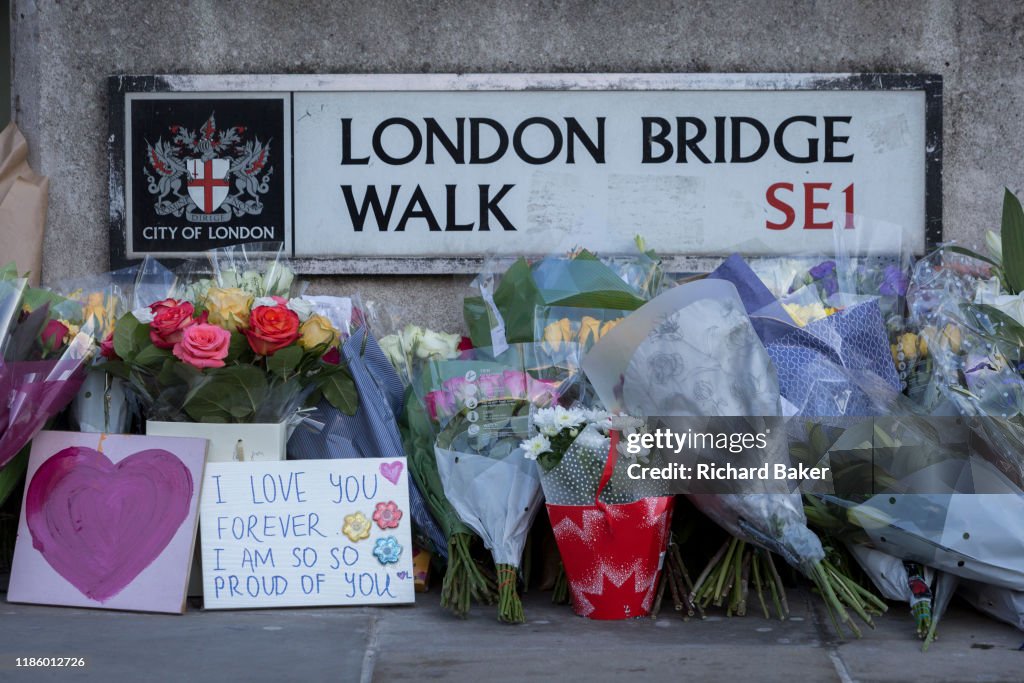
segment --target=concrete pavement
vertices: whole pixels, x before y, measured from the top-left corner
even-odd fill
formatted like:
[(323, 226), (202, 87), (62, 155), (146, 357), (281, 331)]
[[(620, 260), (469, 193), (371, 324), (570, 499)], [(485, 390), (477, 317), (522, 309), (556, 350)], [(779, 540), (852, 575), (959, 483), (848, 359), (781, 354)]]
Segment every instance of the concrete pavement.
[[(672, 612), (655, 621), (596, 622), (575, 617), (568, 607), (550, 605), (548, 593), (530, 593), (525, 600), (528, 624), (516, 627), (497, 624), (494, 609), (478, 608), (465, 622), (453, 619), (439, 607), (437, 592), (419, 595), (415, 608), (355, 608), (212, 612), (191, 609), (181, 617), (0, 604), (0, 680), (9, 681), (303, 681), (383, 681), (432, 679), (462, 681), (574, 680), (813, 681), (1020, 681), (1024, 676), (1024, 634), (954, 603), (929, 654), (921, 654), (907, 611), (898, 605), (859, 641), (838, 642), (813, 595), (796, 589), (789, 594), (793, 617), (785, 622), (765, 620), (759, 616), (682, 621)], [(82, 656), (86, 667), (59, 670), (16, 668), (15, 657)]]

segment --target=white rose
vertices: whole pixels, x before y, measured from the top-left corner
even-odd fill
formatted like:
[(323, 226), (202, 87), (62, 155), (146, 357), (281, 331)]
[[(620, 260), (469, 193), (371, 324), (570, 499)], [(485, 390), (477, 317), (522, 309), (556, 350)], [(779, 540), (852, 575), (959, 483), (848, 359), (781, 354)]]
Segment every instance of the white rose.
[(457, 348), (461, 337), (456, 334), (448, 334), (427, 330), (423, 334), (416, 348), (416, 355), (420, 358), (450, 359), (457, 355)]
[(398, 334), (390, 334), (380, 339), (378, 343), (390, 362), (397, 368), (402, 368), (406, 363), (406, 358), (403, 352), (401, 340)]
[(288, 301), (287, 306), (288, 309), (296, 313), (302, 322), (306, 321), (312, 314), (315, 308), (314, 303), (301, 298), (293, 298)]
[(411, 356), (415, 353), (416, 347), (423, 335), (423, 329), (416, 325), (408, 324), (402, 331), (400, 337), (402, 347), (405, 353)]
[(143, 307), (132, 311), (133, 316), (142, 324), (150, 324), (154, 319), (154, 315), (152, 311), (149, 307)]
[(289, 267), (278, 264), (271, 268), (265, 277), (263, 285), (265, 292), (271, 295), (287, 296), (291, 289), (295, 274)]

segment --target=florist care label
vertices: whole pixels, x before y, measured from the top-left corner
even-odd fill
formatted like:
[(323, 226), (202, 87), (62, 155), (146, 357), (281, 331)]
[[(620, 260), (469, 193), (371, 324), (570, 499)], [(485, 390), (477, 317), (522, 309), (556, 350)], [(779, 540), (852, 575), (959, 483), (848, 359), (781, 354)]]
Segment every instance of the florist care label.
[(205, 608), (211, 609), (326, 605), (399, 604), (414, 602), (410, 516), (408, 508), (408, 476), (405, 458), (231, 463), (208, 464), (201, 499), (202, 558)]

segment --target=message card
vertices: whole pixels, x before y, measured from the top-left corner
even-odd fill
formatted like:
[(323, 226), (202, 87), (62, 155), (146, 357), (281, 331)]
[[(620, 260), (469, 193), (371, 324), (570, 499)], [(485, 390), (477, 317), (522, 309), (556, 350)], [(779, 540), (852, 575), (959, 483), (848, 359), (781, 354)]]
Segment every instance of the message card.
[(408, 509), (408, 474), (405, 458), (365, 459), (211, 463), (207, 467), (201, 503), (201, 541), (205, 607), (209, 609), (305, 606), (402, 604), (414, 602), (410, 513)]

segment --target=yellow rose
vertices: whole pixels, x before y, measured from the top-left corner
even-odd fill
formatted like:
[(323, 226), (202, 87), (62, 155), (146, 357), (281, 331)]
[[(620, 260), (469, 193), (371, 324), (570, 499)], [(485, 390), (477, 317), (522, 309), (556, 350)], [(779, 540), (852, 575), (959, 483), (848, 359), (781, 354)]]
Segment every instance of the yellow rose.
[(945, 342), (949, 344), (950, 350), (955, 354), (960, 353), (961, 345), (961, 329), (952, 323), (948, 323), (943, 330), (943, 338)]
[(553, 322), (546, 326), (544, 333), (544, 341), (552, 346), (555, 351), (560, 349), (562, 343), (572, 338), (572, 333), (570, 321), (566, 318)]
[(621, 322), (624, 318), (619, 318), (617, 319), (608, 321), (603, 324), (600, 331), (600, 337), (603, 338), (607, 333)]
[(581, 321), (580, 329), (578, 337), (580, 344), (585, 346), (589, 342), (596, 343), (600, 336), (600, 321), (594, 317), (588, 316), (584, 316)]
[[(894, 361), (898, 367), (902, 361), (909, 365), (914, 363), (918, 359), (919, 345), (919, 341), (917, 335), (908, 332), (898, 337), (896, 344), (891, 345), (891, 349)], [(903, 356), (902, 360), (899, 356), (901, 352)]]
[(209, 315), (208, 322), (231, 331), (239, 331), (248, 325), (253, 299), (251, 295), (239, 288), (229, 288), (211, 287), (207, 293), (205, 303)]
[(339, 340), (338, 332), (327, 318), (318, 314), (312, 314), (299, 328), (300, 334), (299, 345), (307, 351), (322, 345), (335, 346)]

